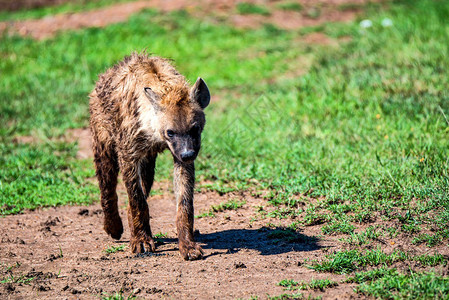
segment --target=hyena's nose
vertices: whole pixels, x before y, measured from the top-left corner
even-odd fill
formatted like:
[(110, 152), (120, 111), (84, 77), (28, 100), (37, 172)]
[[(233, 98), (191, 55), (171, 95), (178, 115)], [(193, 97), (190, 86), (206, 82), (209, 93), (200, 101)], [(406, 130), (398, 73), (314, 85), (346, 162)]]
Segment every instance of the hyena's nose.
[(191, 150), (188, 150), (181, 153), (181, 158), (183, 161), (187, 161), (192, 160), (195, 158), (195, 151)]

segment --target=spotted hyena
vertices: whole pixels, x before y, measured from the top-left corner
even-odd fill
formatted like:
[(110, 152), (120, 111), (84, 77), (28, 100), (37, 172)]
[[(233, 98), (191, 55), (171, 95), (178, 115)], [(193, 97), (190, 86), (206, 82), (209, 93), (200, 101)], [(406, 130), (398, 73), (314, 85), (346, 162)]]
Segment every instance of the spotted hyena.
[(92, 133), (94, 158), (101, 195), (101, 203), (104, 213), (104, 229), (113, 239), (120, 239), (123, 232), (123, 225), (118, 210), (116, 189), (118, 172), (121, 170), (129, 198), (128, 219), (131, 234), (130, 247), (133, 252), (155, 251), (155, 246), (150, 227), (147, 199), (153, 183), (157, 155), (167, 148), (172, 153), (174, 164), (174, 188), (177, 205), (176, 223), (180, 253), (184, 259), (189, 260), (201, 258), (203, 254), (202, 248), (194, 242), (194, 218), (193, 199), (195, 175), (194, 168), (194, 161), (200, 149), (201, 135), (205, 125), (205, 116), (203, 111), (210, 103), (210, 94), (206, 83), (199, 77), (191, 89), (185, 78), (165, 59), (144, 54), (134, 54), (127, 57), (100, 76), (95, 88), (90, 95), (90, 128)]

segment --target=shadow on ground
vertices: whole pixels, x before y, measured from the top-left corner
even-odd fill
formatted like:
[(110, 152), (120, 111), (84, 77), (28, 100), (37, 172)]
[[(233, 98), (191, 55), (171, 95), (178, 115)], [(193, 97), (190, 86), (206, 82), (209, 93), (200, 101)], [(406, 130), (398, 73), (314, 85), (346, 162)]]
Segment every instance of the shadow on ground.
[[(274, 228), (263, 227), (259, 229), (234, 229), (205, 234), (196, 234), (196, 241), (201, 242), (204, 249), (219, 250), (227, 250), (227, 253), (235, 253), (243, 249), (257, 250), (262, 255), (275, 255), (294, 251), (299, 252), (319, 250), (324, 246), (319, 246), (319, 238), (307, 236), (291, 229), (282, 227)], [(163, 243), (177, 243), (177, 239), (166, 238), (158, 240)], [(216, 255), (213, 253), (205, 257)]]

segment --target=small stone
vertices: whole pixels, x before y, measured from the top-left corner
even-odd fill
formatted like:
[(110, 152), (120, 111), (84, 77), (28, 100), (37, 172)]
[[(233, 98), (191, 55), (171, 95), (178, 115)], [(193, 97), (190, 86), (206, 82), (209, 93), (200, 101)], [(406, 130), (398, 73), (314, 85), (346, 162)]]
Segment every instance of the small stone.
[(82, 209), (77, 213), (81, 216), (87, 216), (89, 214), (89, 210), (87, 209)]

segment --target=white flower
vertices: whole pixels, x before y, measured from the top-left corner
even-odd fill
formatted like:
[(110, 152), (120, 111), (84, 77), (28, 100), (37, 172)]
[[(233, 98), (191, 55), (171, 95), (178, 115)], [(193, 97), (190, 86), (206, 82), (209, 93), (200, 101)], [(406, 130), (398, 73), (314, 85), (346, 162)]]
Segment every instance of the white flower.
[(360, 27), (363, 28), (367, 28), (372, 27), (373, 24), (371, 20), (367, 19), (364, 20), (360, 22)]
[(381, 23), (382, 26), (385, 27), (391, 27), (393, 25), (393, 21), (392, 20), (388, 18), (384, 18)]

